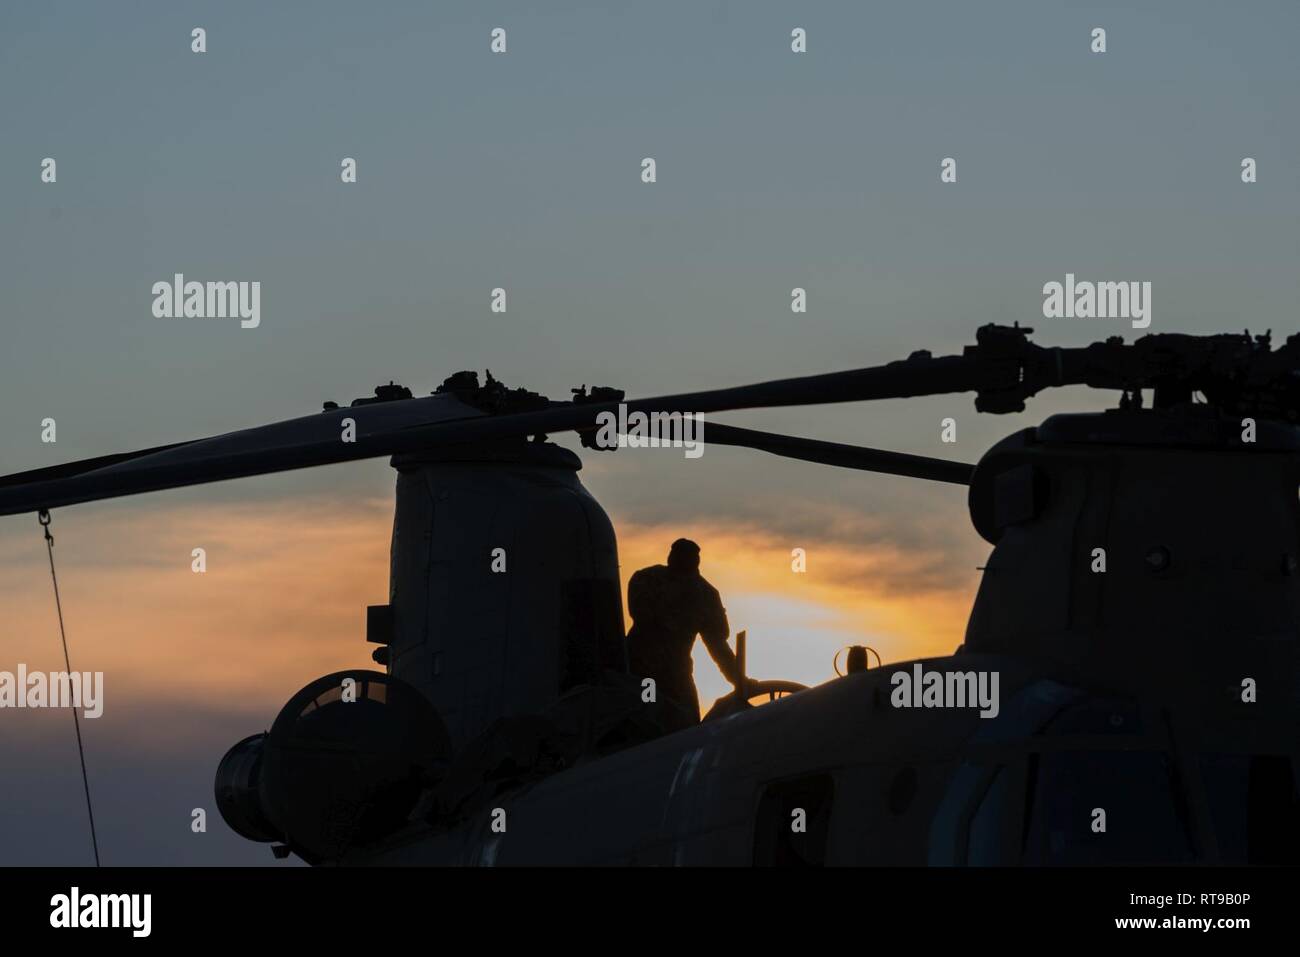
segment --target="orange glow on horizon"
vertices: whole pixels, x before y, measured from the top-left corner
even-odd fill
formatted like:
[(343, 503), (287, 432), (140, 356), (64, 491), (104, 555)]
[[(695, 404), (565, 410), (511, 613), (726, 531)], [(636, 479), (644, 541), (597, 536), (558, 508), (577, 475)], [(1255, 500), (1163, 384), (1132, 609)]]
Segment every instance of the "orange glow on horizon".
[[(323, 500), (155, 509), (144, 519), (134, 510), (56, 516), (56, 555), (74, 669), (105, 672), (106, 701), (161, 704), (181, 700), (267, 722), (288, 696), (311, 679), (338, 669), (374, 667), (364, 635), (366, 606), (387, 601), (392, 502), (346, 503)], [(628, 524), (614, 517), (619, 540), (622, 585), (637, 568), (663, 562), (672, 539), (685, 535), (701, 543), (703, 573), (721, 592), (734, 630), (749, 629), (751, 675), (816, 683), (830, 677), (834, 649), (851, 641), (872, 644), (887, 661), (950, 653), (961, 641), (976, 579), (951, 587), (898, 585), (933, 557), (875, 544), (859, 548), (805, 541), (807, 572), (791, 571), (791, 543), (759, 527), (717, 524), (674, 528)], [(28, 537), (19, 534), (16, 522), (0, 544), (0, 597), (6, 609), (1, 667), (64, 670), (44, 547), (33, 520)], [(697, 644), (697, 681), (704, 702), (728, 689)], [(206, 548), (207, 573), (191, 572), (191, 549)]]

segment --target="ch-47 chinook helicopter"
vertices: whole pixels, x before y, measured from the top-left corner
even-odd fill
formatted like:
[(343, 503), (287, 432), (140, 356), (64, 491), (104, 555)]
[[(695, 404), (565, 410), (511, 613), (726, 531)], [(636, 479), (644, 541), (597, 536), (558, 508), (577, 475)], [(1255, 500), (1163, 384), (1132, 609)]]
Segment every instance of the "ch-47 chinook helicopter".
[[(219, 763), (215, 796), (224, 819), (239, 834), (315, 864), (815, 864), (1294, 863), (1300, 856), (1297, 735), (1300, 723), (1300, 513), (1300, 334), (1274, 351), (1267, 336), (1156, 334), (1076, 348), (1040, 348), (1018, 327), (985, 325), (961, 355), (935, 358), (923, 351), (884, 366), (627, 402), (628, 412), (699, 413), (975, 391), (978, 411), (1012, 413), (1043, 388), (1078, 384), (1122, 392), (1118, 410), (1053, 416), (994, 445), (975, 466), (708, 423), (703, 439), (817, 463), (967, 485), (973, 526), (993, 546), (964, 639), (954, 656), (866, 668), (859, 653), (848, 674), (816, 687), (757, 681), (720, 700), (700, 724), (665, 735), (626, 663), (615, 534), (604, 512), (578, 481), (579, 458), (544, 437), (575, 430), (590, 448), (598, 414), (615, 411), (623, 393), (600, 388), (561, 402), (462, 372), (422, 399), (395, 385), (350, 406), (230, 434), (27, 472), (0, 480), (0, 515), (44, 510), (110, 497), (389, 454), (398, 473), (389, 604), (368, 609), (368, 636), (385, 671), (356, 670), (322, 677), (293, 696), (267, 731), (238, 742)], [(949, 691), (981, 674), (999, 676), (996, 717), (970, 707), (909, 707), (901, 673)], [(509, 572), (491, 573), (489, 554), (504, 547)], [(349, 418), (356, 441), (339, 440)]]

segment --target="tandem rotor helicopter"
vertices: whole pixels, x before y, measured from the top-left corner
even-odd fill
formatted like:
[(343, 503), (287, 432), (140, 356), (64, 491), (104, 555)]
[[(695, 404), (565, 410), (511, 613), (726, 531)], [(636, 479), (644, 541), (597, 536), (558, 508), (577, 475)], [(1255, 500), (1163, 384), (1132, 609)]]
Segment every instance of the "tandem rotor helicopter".
[[(946, 865), (1224, 863), (1294, 863), (1300, 859), (1300, 654), (1300, 334), (1273, 350), (1268, 336), (1149, 334), (1128, 345), (1117, 337), (1082, 348), (1044, 348), (1029, 341), (1027, 328), (985, 325), (959, 356), (924, 353), (876, 367), (625, 402), (627, 410), (680, 414), (974, 392), (977, 411), (1009, 414), (1042, 389), (1075, 384), (1121, 392), (1118, 409), (1055, 416), (998, 442), (973, 465), (707, 423), (703, 439), (817, 463), (967, 486), (973, 526), (992, 546), (962, 645), (952, 656), (870, 667), (856, 648), (847, 674), (812, 688), (782, 681), (745, 683), (694, 726), (665, 734), (627, 667), (615, 530), (578, 478), (580, 459), (545, 436), (575, 430), (589, 448), (598, 414), (616, 411), (624, 394), (602, 387), (561, 402), (462, 372), (420, 399), (392, 383), (350, 406), (233, 433), (31, 471), (0, 479), (0, 515), (46, 510), (93, 500), (384, 455), (397, 471), (389, 604), (368, 608), (367, 636), (383, 669), (340, 672), (314, 681), (291, 698), (267, 731), (236, 743), (219, 763), (215, 786), (220, 814), (238, 834), (314, 864)], [(1001, 701), (995, 717), (971, 708), (897, 707), (896, 676), (921, 670), (951, 676), (998, 675)], [(511, 571), (492, 575), (486, 555), (506, 547)], [(339, 441), (344, 418), (355, 421), (355, 442)]]

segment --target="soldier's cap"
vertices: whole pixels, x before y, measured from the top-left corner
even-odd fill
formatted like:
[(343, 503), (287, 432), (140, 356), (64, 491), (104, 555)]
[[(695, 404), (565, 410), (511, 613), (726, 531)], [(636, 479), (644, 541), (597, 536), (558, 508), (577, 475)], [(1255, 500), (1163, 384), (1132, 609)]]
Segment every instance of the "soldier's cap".
[(700, 552), (700, 547), (694, 541), (684, 538), (680, 538), (672, 543), (669, 554), (671, 555), (692, 553), (698, 555)]

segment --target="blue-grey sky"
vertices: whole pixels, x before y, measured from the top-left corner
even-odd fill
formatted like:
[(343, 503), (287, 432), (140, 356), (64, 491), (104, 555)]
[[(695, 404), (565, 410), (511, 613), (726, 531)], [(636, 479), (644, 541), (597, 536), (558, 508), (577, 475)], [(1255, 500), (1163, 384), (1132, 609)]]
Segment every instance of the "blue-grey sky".
[[(1295, 3), (652, 2), (271, 3), (264, 2), (10, 3), (0, 9), (0, 269), (4, 292), (0, 388), (0, 474), (313, 413), (324, 399), (347, 401), (392, 378), (425, 393), (454, 371), (472, 367), (559, 398), (581, 383), (615, 385), (637, 396), (876, 364), (922, 349), (953, 354), (987, 321), (1032, 325), (1039, 343), (1073, 345), (1134, 332), (1124, 320), (1043, 320), (1041, 286), (1065, 276), (1153, 283), (1153, 332), (1295, 331), (1300, 283), (1300, 184)], [(737, 521), (773, 537), (927, 552), (927, 574), (970, 577), (983, 548), (966, 521), (962, 491), (713, 449), (701, 459), (619, 453), (588, 462), (582, 477), (617, 521), (656, 527)], [(252, 704), (215, 712), (141, 692), (89, 735), (108, 845), (118, 863), (235, 862), (270, 857), (215, 825), (202, 844), (158, 825), (194, 794), (210, 803), (210, 774), (223, 748), (248, 732)], [(1056, 410), (1105, 407), (1114, 397), (1072, 391), (1033, 400), (1025, 416), (976, 417), (970, 396), (734, 415), (729, 422), (972, 461), (993, 441)], [(7, 770), (0, 812), (0, 863), (71, 863), (85, 856), (67, 714), (0, 716), (0, 757)], [(315, 498), (341, 510), (391, 496), (392, 472), (380, 461), (69, 509), (56, 518), (66, 551), (125, 527), (144, 562), (161, 508), (189, 510)], [(189, 279), (261, 281), (261, 323), (153, 318), (151, 285), (180, 271)], [(0, 599), (45, 604), (44, 557), (33, 518), (0, 518)], [(193, 733), (144, 755), (130, 746), (132, 723), (170, 714)], [(95, 618), (74, 608), (73, 650), (95, 646)], [(940, 419), (958, 418), (958, 443), (940, 443)], [(808, 289), (808, 314), (790, 313), (793, 286)], [(489, 312), (489, 291), (507, 288), (508, 313)], [(508, 53), (489, 52), (491, 28), (507, 29)], [(340, 183), (342, 157), (358, 160), (358, 183)], [(1240, 182), (1242, 157), (1258, 160), (1258, 183)], [(808, 53), (790, 52), (792, 28), (808, 30)], [(957, 159), (957, 183), (939, 182), (942, 158)], [(656, 158), (658, 182), (640, 182), (641, 158)], [(175, 644), (177, 623), (159, 619), (157, 641)], [(1107, 30), (1107, 53), (1089, 52), (1092, 28)], [(57, 419), (57, 444), (39, 441), (44, 417)], [(207, 53), (190, 52), (192, 28), (207, 29)], [(58, 182), (41, 183), (42, 158), (56, 158)], [(313, 675), (284, 675), (283, 698)], [(222, 648), (195, 646), (196, 669)]]

